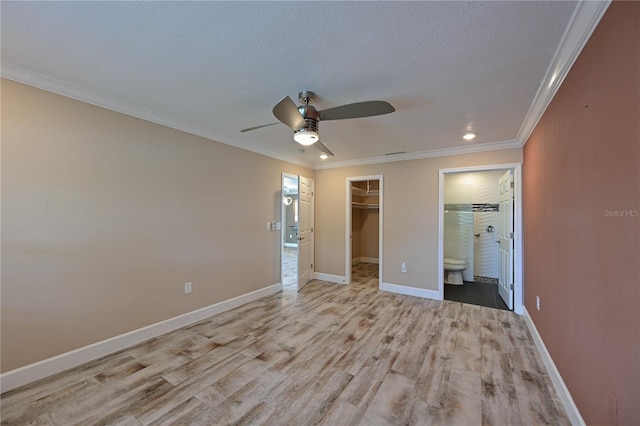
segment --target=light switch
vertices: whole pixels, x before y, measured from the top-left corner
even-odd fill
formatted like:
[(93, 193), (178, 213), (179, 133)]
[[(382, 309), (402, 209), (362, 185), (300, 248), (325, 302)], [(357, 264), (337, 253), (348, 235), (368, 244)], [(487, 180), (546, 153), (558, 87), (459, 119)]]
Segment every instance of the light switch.
[(280, 230), (282, 229), (281, 222), (276, 222), (276, 230)]
[(269, 221), (267, 222), (266, 223), (266, 231), (271, 231), (271, 222)]
[(276, 221), (272, 221), (271, 224), (271, 230), (276, 230), (277, 228)]

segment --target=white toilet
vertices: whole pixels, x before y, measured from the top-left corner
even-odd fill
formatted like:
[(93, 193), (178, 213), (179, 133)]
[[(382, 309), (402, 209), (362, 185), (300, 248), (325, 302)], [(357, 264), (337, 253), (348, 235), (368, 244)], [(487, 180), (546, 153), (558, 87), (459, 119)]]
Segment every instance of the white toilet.
[(461, 285), (463, 284), (462, 272), (467, 266), (466, 261), (457, 259), (445, 258), (443, 263), (444, 267), (444, 281), (446, 284)]

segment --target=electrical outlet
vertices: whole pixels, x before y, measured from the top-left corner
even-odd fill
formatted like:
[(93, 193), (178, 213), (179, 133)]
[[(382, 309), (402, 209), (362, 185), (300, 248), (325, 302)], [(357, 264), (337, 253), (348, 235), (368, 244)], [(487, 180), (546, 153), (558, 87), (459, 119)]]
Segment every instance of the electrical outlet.
[(403, 262), (401, 265), (401, 272), (406, 273), (407, 271), (407, 266), (406, 262)]
[(189, 282), (184, 284), (184, 294), (188, 294), (192, 292), (192, 282)]
[(540, 309), (540, 297), (538, 296), (536, 296), (536, 307), (539, 312)]

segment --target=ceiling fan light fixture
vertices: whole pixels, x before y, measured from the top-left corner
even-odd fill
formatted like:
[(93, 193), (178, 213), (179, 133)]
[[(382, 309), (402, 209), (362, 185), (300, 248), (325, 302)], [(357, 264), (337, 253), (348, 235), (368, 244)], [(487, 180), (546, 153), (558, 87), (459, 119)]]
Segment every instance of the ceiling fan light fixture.
[(323, 154), (320, 155), (320, 158), (324, 160), (326, 160), (328, 157), (328, 155), (323, 153)]
[(315, 144), (319, 140), (319, 136), (317, 131), (312, 130), (302, 129), (294, 132), (294, 140), (300, 144), (304, 146), (309, 146)]

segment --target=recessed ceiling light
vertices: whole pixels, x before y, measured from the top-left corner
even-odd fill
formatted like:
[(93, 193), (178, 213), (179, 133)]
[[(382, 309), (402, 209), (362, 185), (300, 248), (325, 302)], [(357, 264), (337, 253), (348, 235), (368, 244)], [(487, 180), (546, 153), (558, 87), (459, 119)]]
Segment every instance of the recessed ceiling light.
[(477, 135), (474, 133), (469, 132), (464, 135), (463, 134), (463, 139), (467, 140), (469, 141), (475, 139)]
[(324, 160), (328, 158), (328, 155), (326, 154), (322, 154), (321, 153), (320, 158)]

